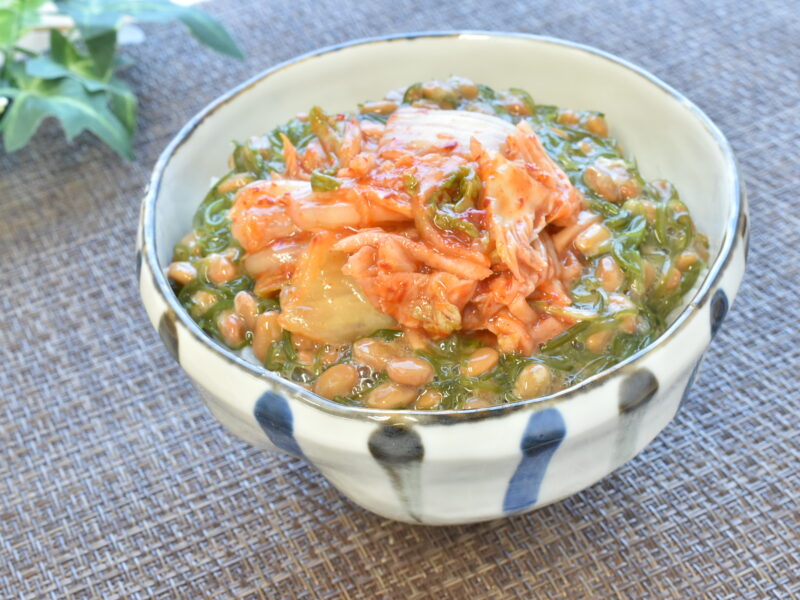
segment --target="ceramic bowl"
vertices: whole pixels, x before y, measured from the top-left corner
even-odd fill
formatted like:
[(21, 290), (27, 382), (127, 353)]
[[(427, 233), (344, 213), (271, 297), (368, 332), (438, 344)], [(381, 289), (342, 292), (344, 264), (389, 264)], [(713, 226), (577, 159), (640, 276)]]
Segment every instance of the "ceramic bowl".
[[(304, 457), (346, 496), (365, 508), (392, 519), (425, 524), (467, 523), (522, 513), (564, 498), (598, 481), (641, 451), (674, 416), (687, 392), (702, 357), (736, 293), (745, 269), (747, 222), (744, 191), (730, 146), (716, 126), (689, 100), (642, 69), (599, 50), (566, 41), (526, 35), (466, 32), (406, 35), (358, 41), (317, 51), (272, 68), (222, 96), (190, 121), (171, 142), (157, 162), (142, 208), (137, 261), (140, 290), (149, 318), (216, 418), (241, 438), (259, 446)], [(385, 411), (342, 406), (326, 400), (243, 359), (205, 335), (178, 303), (163, 273), (174, 245), (191, 227), (191, 218), (212, 177), (224, 175), (231, 141), (264, 132), (317, 103), (329, 111), (352, 110), (358, 102), (382, 97), (385, 91), (430, 78), (445, 78), (454, 73), (497, 88), (519, 87), (528, 90), (537, 102), (605, 112), (612, 134), (637, 161), (645, 178), (664, 178), (673, 182), (690, 208), (699, 229), (710, 237), (711, 257), (708, 271), (668, 330), (650, 346), (607, 371), (550, 397), (490, 408), (460, 411)]]

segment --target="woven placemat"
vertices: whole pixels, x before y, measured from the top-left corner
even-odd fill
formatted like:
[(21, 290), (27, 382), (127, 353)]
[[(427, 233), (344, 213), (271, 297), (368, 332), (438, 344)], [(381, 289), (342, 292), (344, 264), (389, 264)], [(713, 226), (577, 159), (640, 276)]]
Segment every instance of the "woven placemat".
[[(56, 127), (48, 123), (26, 150), (0, 158), (0, 589), (1, 598), (573, 598), (790, 598), (800, 596), (800, 405), (798, 308), (800, 225), (797, 158), (800, 133), (800, 8), (796, 2), (768, 3), (670, 1), (643, 3), (609, 1), (485, 3), (473, 0), (450, 3), (303, 1), (280, 3), (251, 0), (206, 5), (242, 42), (249, 56), (245, 62), (229, 61), (201, 50), (179, 27), (149, 28), (147, 45), (125, 49), (137, 62), (125, 75), (141, 97), (141, 123), (136, 139), (136, 163), (123, 162), (87, 135), (67, 146)], [(191, 115), (227, 88), (277, 62), (321, 45), (403, 30), (489, 28), (548, 34), (595, 45), (641, 65), (689, 95), (721, 126), (735, 148), (747, 182), (752, 210), (751, 262), (739, 298), (707, 356), (689, 400), (673, 423), (635, 460), (583, 493), (525, 516), (465, 527), (425, 528), (385, 521), (347, 502), (302, 461), (255, 450), (227, 434), (206, 411), (144, 317), (134, 282), (133, 241), (140, 196), (158, 152)]]

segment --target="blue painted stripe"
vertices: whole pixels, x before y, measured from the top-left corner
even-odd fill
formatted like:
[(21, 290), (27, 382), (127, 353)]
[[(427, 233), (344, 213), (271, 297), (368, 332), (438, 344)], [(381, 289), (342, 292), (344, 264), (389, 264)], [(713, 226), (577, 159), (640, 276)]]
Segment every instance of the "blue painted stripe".
[(421, 466), (424, 456), (424, 447), (419, 433), (412, 428), (398, 425), (382, 425), (370, 435), (368, 442), (369, 451), (375, 459), (384, 469), (389, 477), (395, 492), (411, 518), (418, 522), (422, 522), (421, 515)]
[(683, 392), (679, 407), (682, 407), (688, 400), (690, 391), (694, 383), (697, 374), (704, 358), (704, 354), (701, 354), (697, 362), (694, 366), (689, 377), (685, 388)]
[(724, 290), (720, 288), (714, 294), (711, 301), (710, 310), (711, 332), (712, 339), (716, 335), (723, 321), (727, 314), (729, 307), (729, 302), (726, 294)]
[(160, 318), (157, 330), (159, 335), (173, 359), (180, 364), (177, 333), (176, 322), (176, 318), (174, 312), (169, 308)]
[(254, 416), (261, 427), (272, 443), (277, 447), (296, 456), (303, 456), (303, 453), (294, 437), (293, 428), (293, 416), (288, 401), (282, 396), (274, 392), (268, 391), (263, 394), (256, 403), (254, 410)]
[(550, 460), (566, 434), (566, 426), (560, 411), (555, 408), (548, 408), (532, 414), (525, 429), (521, 443), (522, 459), (510, 481), (504, 498), (503, 509), (506, 513), (523, 511), (535, 505), (538, 499), (540, 487)]

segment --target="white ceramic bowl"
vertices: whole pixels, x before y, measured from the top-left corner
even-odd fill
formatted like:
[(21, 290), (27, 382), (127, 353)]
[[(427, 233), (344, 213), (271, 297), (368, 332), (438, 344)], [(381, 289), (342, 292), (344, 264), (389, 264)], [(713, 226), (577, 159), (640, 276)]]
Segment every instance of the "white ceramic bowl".
[[(143, 206), (138, 244), (139, 285), (149, 318), (217, 418), (240, 437), (259, 446), (306, 457), (338, 490), (369, 510), (393, 519), (430, 524), (469, 523), (528, 511), (570, 495), (594, 483), (636, 455), (673, 417), (688, 389), (702, 357), (736, 293), (745, 268), (747, 229), (745, 197), (731, 148), (721, 133), (696, 106), (664, 83), (631, 64), (600, 51), (570, 42), (525, 35), (470, 32), (408, 35), (359, 41), (314, 52), (277, 66), (225, 94), (191, 120), (172, 141), (157, 162)], [(537, 102), (605, 112), (612, 134), (637, 161), (645, 178), (664, 178), (673, 182), (690, 208), (699, 229), (709, 236), (712, 258), (708, 272), (669, 329), (647, 349), (581, 384), (543, 399), (472, 411), (384, 411), (340, 406), (243, 360), (202, 333), (177, 301), (163, 273), (176, 241), (191, 228), (191, 217), (214, 176), (224, 175), (231, 141), (264, 132), (316, 103), (331, 111), (352, 110), (359, 101), (381, 98), (386, 90), (455, 73), (496, 88), (518, 87), (529, 91)]]

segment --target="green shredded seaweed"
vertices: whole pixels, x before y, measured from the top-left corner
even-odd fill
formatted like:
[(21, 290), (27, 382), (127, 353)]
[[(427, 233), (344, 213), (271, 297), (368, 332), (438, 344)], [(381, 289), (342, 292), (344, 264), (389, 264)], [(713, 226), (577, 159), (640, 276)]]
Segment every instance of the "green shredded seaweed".
[(314, 170), (311, 175), (310, 180), (310, 184), (313, 191), (318, 192), (322, 192), (333, 191), (341, 187), (342, 181), (336, 177), (325, 173), (319, 170)]
[(431, 195), (428, 200), (434, 223), (441, 229), (463, 232), (474, 239), (480, 235), (476, 225), (467, 219), (467, 210), (475, 208), (481, 191), (482, 183), (474, 169), (469, 166), (462, 166), (445, 178), (440, 185)]
[[(457, 331), (417, 354), (434, 366), (435, 378), (428, 388), (442, 394), (441, 409), (464, 408), (472, 398), (490, 397), (493, 402), (515, 402), (514, 383), (524, 367), (535, 363), (547, 365), (554, 376), (554, 389), (564, 388), (597, 374), (647, 346), (664, 331), (673, 313), (704, 271), (708, 239), (696, 231), (693, 220), (674, 187), (665, 182), (644, 182), (635, 162), (623, 156), (614, 137), (601, 137), (588, 130), (584, 123), (600, 114), (588, 110), (578, 113), (579, 118), (561, 122), (557, 106), (537, 105), (526, 91), (514, 88), (499, 93), (483, 84), (464, 92), (457, 82), (448, 80), (434, 85), (413, 84), (403, 92), (402, 103), (491, 113), (514, 124), (526, 118), (549, 155), (560, 165), (611, 234), (611, 240), (585, 261), (583, 272), (569, 289), (573, 304), (563, 308), (537, 299), (531, 306), (562, 318), (578, 319), (573, 326), (540, 346), (534, 355), (504, 354), (495, 369), (478, 377), (467, 377), (463, 371), (465, 360), (484, 343)], [(232, 310), (236, 293), (253, 288), (254, 280), (244, 275), (222, 284), (212, 284), (207, 275), (207, 256), (223, 252), (239, 266), (244, 254), (232, 234), (228, 215), (237, 190), (220, 191), (220, 186), (234, 174), (244, 183), (285, 173), (285, 139), (301, 154), (313, 140), (318, 140), (332, 167), (313, 171), (309, 181), (314, 192), (336, 191), (343, 183), (337, 176), (342, 122), (314, 106), (305, 118), (295, 118), (259, 137), (233, 144), (230, 172), (213, 186), (194, 214), (192, 234), (174, 247), (173, 260), (191, 262), (198, 275), (185, 286), (174, 285), (179, 301), (203, 330), (222, 342), (216, 321), (224, 311)], [(473, 168), (464, 166), (449, 174), (427, 199), (431, 219), (439, 229), (475, 238), (480, 235), (474, 211), (479, 208), (482, 182)], [(622, 161), (642, 192), (620, 203), (608, 201), (587, 187), (583, 173), (601, 157)], [(263, 365), (290, 380), (307, 386), (327, 368), (320, 345), (309, 364), (301, 363), (290, 333), (286, 332), (269, 349)], [(334, 398), (342, 404), (361, 406), (369, 392), (388, 380), (387, 374), (365, 370), (351, 396)], [(619, 290), (607, 291), (597, 273), (599, 262), (610, 255), (623, 275)], [(403, 334), (400, 330), (383, 329), (369, 336), (389, 342), (399, 342)], [(420, 185), (412, 170), (402, 176), (405, 192), (417, 195)], [(258, 311), (281, 311), (278, 298), (257, 298)], [(590, 349), (589, 338), (596, 334), (607, 335), (608, 341), (599, 353)], [(695, 252), (698, 258), (678, 271), (679, 257), (683, 252)], [(386, 122), (392, 115), (359, 114), (356, 119)], [(349, 346), (333, 364), (352, 363)], [(614, 295), (628, 297), (631, 307), (620, 307)], [(253, 341), (248, 332), (244, 345)]]

